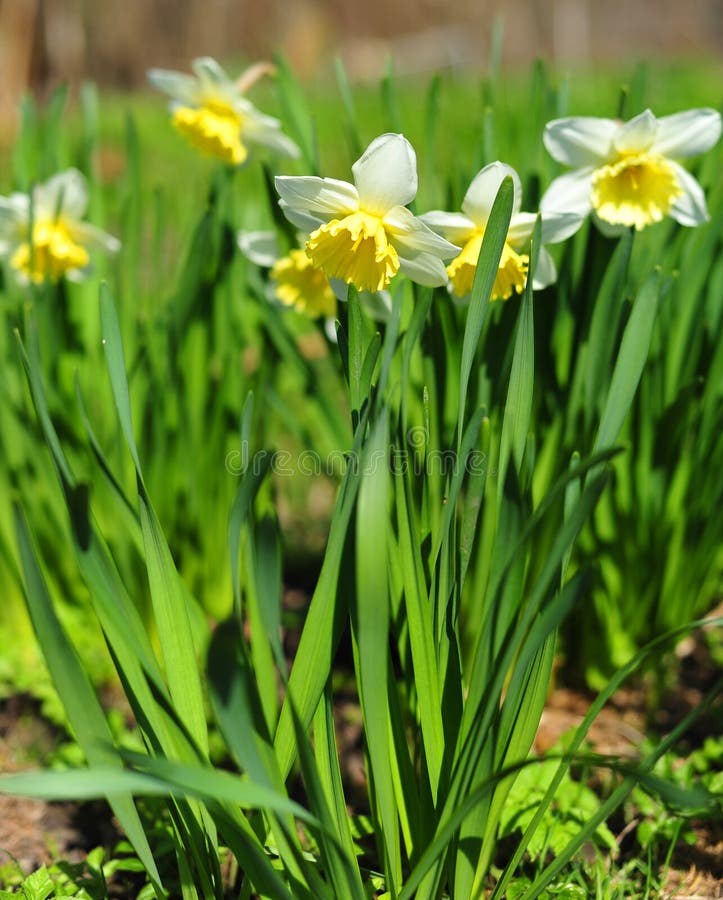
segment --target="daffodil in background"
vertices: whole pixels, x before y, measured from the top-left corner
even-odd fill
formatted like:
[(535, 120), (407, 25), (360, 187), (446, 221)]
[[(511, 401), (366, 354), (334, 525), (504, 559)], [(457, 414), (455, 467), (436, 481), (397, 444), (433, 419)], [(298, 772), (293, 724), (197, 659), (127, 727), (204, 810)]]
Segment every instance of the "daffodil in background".
[(207, 56), (192, 61), (193, 75), (161, 69), (152, 69), (147, 73), (151, 85), (170, 96), (172, 117), (174, 127), (202, 152), (235, 166), (243, 164), (247, 160), (250, 148), (261, 147), (293, 159), (299, 156), (299, 150), (294, 141), (282, 132), (280, 120), (261, 113), (243, 94), (262, 75), (272, 71), (274, 67), (260, 63), (245, 71), (236, 81), (232, 81), (216, 61)]
[[(433, 229), (451, 241), (462, 246), (462, 250), (447, 267), (451, 292), (457, 298), (465, 300), (471, 291), (482, 242), (494, 201), (504, 178), (509, 176), (513, 183), (513, 204), (511, 220), (490, 299), (509, 299), (512, 295), (521, 293), (527, 281), (530, 243), (536, 220), (535, 213), (520, 212), (522, 191), (519, 176), (512, 167), (498, 161), (485, 166), (475, 177), (466, 192), (460, 213), (433, 211), (423, 214), (420, 218)], [(582, 221), (581, 215), (569, 212), (556, 212), (542, 217), (542, 243), (554, 243), (564, 240), (578, 229)], [(556, 281), (555, 263), (543, 245), (540, 250), (537, 268), (533, 275), (533, 289), (541, 289)]]
[(0, 197), (0, 256), (6, 258), (20, 282), (56, 282), (65, 277), (76, 280), (88, 273), (90, 265), (90, 252), (96, 249), (116, 253), (120, 248), (120, 242), (114, 237), (82, 220), (88, 206), (88, 191), (85, 177), (76, 169), (69, 169), (34, 187), (31, 194), (14, 193), (7, 197)]
[[(326, 321), (326, 332), (332, 340), (336, 339), (334, 322), (337, 311), (337, 297), (328, 279), (322, 270), (314, 266), (305, 251), (298, 247), (290, 249), (285, 255), (281, 252), (275, 231), (243, 231), (238, 234), (237, 241), (242, 253), (256, 265), (269, 269), (269, 298), (312, 318), (324, 317)], [(387, 321), (391, 311), (391, 297), (388, 291), (370, 292), (359, 292), (360, 303), (372, 318), (378, 321)], [(305, 244), (305, 235), (299, 235), (299, 245)]]
[(274, 231), (240, 232), (237, 239), (239, 247), (246, 257), (256, 264), (269, 269), (270, 295), (285, 306), (291, 307), (311, 318), (336, 316), (337, 299), (327, 278), (320, 269), (315, 268), (303, 249), (293, 248), (283, 256)]
[(554, 120), (546, 125), (543, 138), (547, 150), (556, 161), (576, 169), (552, 181), (541, 202), (542, 211), (573, 210), (584, 216), (592, 212), (596, 222), (604, 232), (614, 234), (629, 226), (639, 230), (668, 216), (687, 226), (696, 226), (706, 221), (708, 217), (704, 194), (698, 181), (675, 160), (702, 154), (716, 143), (721, 133), (721, 115), (713, 109), (696, 109), (658, 118), (648, 109), (625, 123), (618, 120), (588, 117), (573, 117)]
[(309, 234), (305, 249), (313, 265), (323, 270), (329, 279), (355, 286), (358, 290), (374, 292), (384, 290), (398, 271), (424, 286), (437, 286), (447, 282), (443, 260), (457, 254), (458, 248), (436, 234), (407, 208), (417, 193), (416, 157), (412, 146), (403, 135), (389, 133), (376, 138), (352, 167), (354, 184), (330, 178), (277, 176), (275, 181), (284, 213), (293, 224)]

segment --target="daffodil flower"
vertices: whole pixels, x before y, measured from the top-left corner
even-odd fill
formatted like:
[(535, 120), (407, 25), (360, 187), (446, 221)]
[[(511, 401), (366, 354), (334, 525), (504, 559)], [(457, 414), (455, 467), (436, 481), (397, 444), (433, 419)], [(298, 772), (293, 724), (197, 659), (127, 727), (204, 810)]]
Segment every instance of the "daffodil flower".
[[(533, 213), (520, 212), (521, 200), (521, 183), (518, 175), (512, 167), (497, 161), (483, 168), (474, 178), (465, 195), (460, 213), (432, 211), (420, 216), (424, 222), (451, 241), (462, 246), (462, 250), (447, 267), (451, 291), (459, 299), (467, 298), (471, 291), (482, 242), (494, 201), (504, 178), (509, 176), (513, 183), (513, 204), (511, 220), (490, 299), (505, 300), (524, 289), (528, 275), (530, 243), (536, 219)], [(583, 218), (574, 213), (562, 212), (542, 216), (542, 244), (562, 241), (579, 228)], [(556, 280), (555, 263), (545, 248), (541, 246), (537, 266), (533, 276), (533, 289), (542, 289)]]
[[(269, 269), (269, 296), (283, 305), (294, 308), (301, 313), (312, 318), (325, 317), (327, 321), (326, 332), (335, 341), (334, 321), (337, 311), (337, 297), (328, 279), (322, 270), (315, 267), (303, 249), (293, 248), (283, 256), (274, 231), (241, 231), (237, 239), (239, 247), (245, 256), (255, 264)], [(364, 292), (359, 293), (360, 302), (371, 317), (379, 321), (387, 321), (391, 311), (391, 297), (386, 290), (374, 293)], [(301, 235), (300, 244), (305, 242)]]
[(202, 152), (236, 166), (246, 162), (251, 147), (257, 146), (266, 148), (287, 157), (295, 158), (299, 156), (298, 146), (281, 131), (281, 122), (260, 112), (244, 95), (244, 90), (269, 68), (257, 65), (243, 73), (236, 82), (232, 81), (216, 61), (206, 56), (192, 61), (193, 75), (161, 69), (151, 69), (148, 73), (149, 83), (172, 98), (171, 107), (173, 123), (177, 130)]
[(335, 316), (337, 300), (327, 278), (321, 270), (315, 267), (303, 249), (293, 248), (285, 255), (281, 253), (274, 231), (240, 232), (237, 239), (240, 248), (246, 257), (258, 265), (269, 269), (270, 287), (271, 296), (285, 306), (293, 308), (311, 318)]
[(70, 169), (54, 176), (44, 183), (35, 186), (31, 194), (14, 193), (7, 197), (0, 197), (0, 256), (5, 257), (21, 282), (56, 282), (65, 277), (76, 280), (87, 274), (90, 263), (90, 250), (97, 249), (114, 252), (120, 249), (120, 242), (114, 237), (82, 220), (88, 206), (88, 192), (85, 178), (78, 170)]
[(596, 222), (604, 232), (614, 234), (629, 226), (639, 230), (668, 216), (687, 226), (696, 226), (708, 220), (705, 198), (699, 182), (675, 160), (700, 154), (715, 145), (721, 133), (721, 115), (713, 109), (695, 109), (657, 119), (649, 109), (625, 123), (618, 120), (588, 117), (574, 117), (555, 120), (547, 124), (543, 136), (545, 147), (556, 161), (576, 168), (552, 181), (541, 202), (543, 212), (563, 209), (577, 211), (583, 216), (592, 212)]
[(360, 291), (380, 291), (388, 286), (392, 278), (399, 272), (424, 285), (435, 286), (446, 283), (446, 275), (443, 260), (454, 255), (459, 249), (437, 235), (405, 206), (415, 198), (417, 190), (416, 156), (410, 143), (400, 134), (384, 134), (374, 140), (352, 167), (354, 184), (330, 178), (278, 176), (275, 181), (282, 209), (292, 223), (309, 234), (305, 249), (313, 265), (323, 270), (330, 279), (353, 285)]

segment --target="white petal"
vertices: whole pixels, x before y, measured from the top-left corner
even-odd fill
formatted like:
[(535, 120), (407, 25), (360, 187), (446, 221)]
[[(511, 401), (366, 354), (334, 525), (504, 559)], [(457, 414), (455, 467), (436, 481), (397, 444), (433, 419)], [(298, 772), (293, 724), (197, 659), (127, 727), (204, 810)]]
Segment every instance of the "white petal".
[(652, 149), (664, 156), (682, 158), (698, 155), (710, 149), (718, 140), (721, 134), (721, 115), (717, 110), (704, 108), (691, 110), (660, 118), (658, 122), (658, 133)]
[(679, 187), (683, 190), (683, 195), (674, 201), (671, 208), (670, 215), (681, 224), (687, 226), (696, 226), (704, 223), (709, 220), (704, 192), (696, 179), (688, 172), (676, 163), (671, 162), (676, 174)]
[(548, 251), (542, 246), (540, 250), (536, 268), (533, 275), (533, 289), (538, 290), (542, 289), (555, 282), (557, 277), (556, 268), (553, 260)]
[(336, 319), (331, 316), (325, 318), (324, 323), (324, 330), (329, 341), (334, 344), (338, 344), (338, 338), (336, 330)]
[(416, 165), (416, 155), (411, 145), (403, 135), (388, 133), (376, 138), (351, 168), (358, 191), (361, 208), (373, 214), (382, 215), (394, 206), (404, 206), (416, 197), (418, 183)]
[(418, 216), (420, 220), (434, 231), (456, 244), (465, 243), (476, 229), (475, 223), (461, 213), (450, 213), (442, 211), (431, 211)]
[(619, 237), (627, 231), (630, 226), (628, 226), (621, 224), (612, 224), (600, 218), (595, 211), (593, 212), (592, 219), (596, 227), (604, 236), (612, 238)]
[(496, 196), (505, 177), (510, 176), (513, 182), (513, 204), (512, 211), (513, 215), (519, 211), (521, 203), (521, 183), (518, 175), (512, 167), (498, 161), (490, 164), (482, 169), (474, 178), (467, 191), (462, 204), (462, 210), (475, 224), (485, 227)]
[(386, 322), (390, 319), (392, 307), (392, 300), (391, 295), (388, 291), (368, 292), (359, 292), (359, 297), (360, 303), (373, 320), (381, 322)]
[(270, 268), (280, 256), (280, 250), (275, 231), (240, 231), (237, 235), (237, 243), (241, 251), (250, 261), (259, 266)]
[(81, 219), (87, 209), (88, 199), (87, 183), (84, 176), (77, 169), (69, 169), (52, 177), (42, 184), (36, 186), (33, 193), (34, 213), (38, 215), (53, 217), (60, 213), (65, 217), (72, 219)]
[(348, 302), (348, 297), (349, 285), (341, 279), (334, 278), (330, 278), (329, 283), (336, 298), (342, 302)]
[(550, 212), (569, 212), (585, 217), (591, 210), (591, 195), (593, 167), (588, 167), (565, 174), (554, 179), (543, 196), (540, 203), (540, 210), (544, 216)]
[(68, 230), (72, 238), (80, 245), (92, 249), (99, 249), (104, 251), (113, 253), (118, 252), (121, 248), (121, 243), (116, 237), (89, 223), (76, 221), (68, 224)]
[(547, 212), (542, 217), (542, 235), (541, 239), (543, 244), (552, 243), (558, 243), (567, 239), (579, 230), (584, 220), (584, 216), (573, 212)]
[(245, 97), (239, 95), (233, 98), (233, 108), (242, 116), (243, 126), (244, 130), (256, 128), (279, 128), (281, 124), (279, 120), (260, 111)]
[[(561, 242), (579, 230), (584, 218), (578, 214), (570, 213), (547, 212), (542, 216), (541, 229), (541, 240), (542, 244)], [(532, 236), (537, 216), (531, 213), (520, 213), (513, 217), (508, 234), (508, 240), (513, 248), (527, 244)]]
[(615, 120), (595, 117), (569, 117), (550, 121), (545, 127), (543, 138), (544, 145), (552, 157), (557, 161), (566, 165), (577, 167), (589, 166), (608, 158), (613, 137), (620, 126)]
[(421, 253), (411, 258), (405, 258), (399, 255), (400, 271), (414, 281), (424, 286), (436, 287), (447, 284), (448, 279), (444, 263), (436, 256), (426, 253)]
[(289, 209), (318, 215), (324, 222), (336, 218), (341, 218), (359, 209), (359, 198), (356, 188), (347, 182), (314, 176), (276, 176), (275, 186), (284, 203)]
[(657, 119), (650, 110), (646, 110), (621, 126), (616, 133), (613, 140), (613, 146), (616, 151), (623, 152), (645, 151), (650, 149), (654, 142), (658, 131)]
[(20, 194), (14, 194), (9, 197), (0, 197), (0, 235), (4, 239), (13, 241), (21, 239), (29, 224), (29, 196)]
[(201, 57), (193, 60), (191, 67), (202, 86), (218, 87), (226, 89), (234, 84), (217, 61), (210, 57)]
[(147, 73), (148, 82), (155, 88), (186, 105), (194, 106), (198, 103), (199, 89), (198, 82), (195, 77), (181, 72), (159, 69), (150, 69)]
[(249, 143), (257, 144), (290, 158), (299, 158), (300, 150), (293, 140), (281, 131), (281, 123), (273, 118), (259, 115), (244, 122), (242, 126), (242, 140), (247, 139)]
[(307, 235), (329, 220), (329, 217), (316, 215), (300, 210), (295, 210), (290, 207), (283, 200), (279, 200), (279, 206), (287, 219), (298, 229)]
[(537, 216), (533, 213), (521, 212), (512, 216), (508, 233), (507, 240), (514, 249), (528, 244), (532, 236)]
[(460, 249), (435, 232), (405, 207), (395, 207), (387, 213), (383, 220), (385, 229), (392, 239), (393, 244), (404, 251), (420, 252), (431, 253), (442, 259), (448, 259), (458, 254)]

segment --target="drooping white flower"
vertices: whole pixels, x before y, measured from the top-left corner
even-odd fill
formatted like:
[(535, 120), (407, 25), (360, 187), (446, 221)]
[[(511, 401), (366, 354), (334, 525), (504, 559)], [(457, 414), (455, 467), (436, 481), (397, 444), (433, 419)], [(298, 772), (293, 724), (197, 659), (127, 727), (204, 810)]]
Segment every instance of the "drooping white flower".
[[(519, 176), (512, 167), (498, 161), (486, 166), (475, 176), (465, 195), (460, 214), (433, 210), (421, 216), (423, 221), (450, 240), (462, 246), (462, 251), (447, 267), (451, 290), (457, 298), (465, 299), (471, 291), (482, 242), (494, 201), (504, 178), (508, 176), (513, 180), (513, 203), (511, 220), (490, 299), (506, 300), (514, 293), (521, 293), (526, 284), (529, 264), (529, 250), (536, 219), (533, 213), (520, 212), (522, 191)], [(582, 219), (577, 213), (559, 212), (541, 216), (542, 244), (562, 241), (579, 228)], [(546, 249), (541, 245), (537, 266), (533, 276), (533, 289), (542, 289), (556, 280), (555, 263)]]
[(251, 146), (263, 147), (285, 156), (295, 158), (299, 156), (299, 148), (282, 130), (279, 120), (261, 113), (244, 95), (244, 91), (262, 74), (269, 70), (268, 66), (254, 66), (241, 75), (237, 81), (232, 81), (216, 61), (207, 56), (192, 61), (193, 75), (161, 69), (149, 69), (148, 76), (151, 85), (172, 97), (171, 108), (174, 126), (199, 150), (233, 165), (245, 163)]
[(410, 143), (400, 134), (384, 134), (374, 140), (352, 167), (354, 184), (330, 178), (278, 176), (275, 181), (282, 209), (292, 223), (309, 234), (305, 249), (313, 264), (324, 271), (329, 278), (353, 285), (360, 291), (381, 291), (399, 271), (423, 285), (436, 286), (446, 282), (443, 260), (454, 255), (459, 249), (436, 234), (407, 208), (417, 192), (416, 156)]
[(90, 263), (90, 251), (96, 249), (112, 252), (120, 250), (120, 242), (114, 237), (82, 220), (88, 206), (88, 192), (85, 177), (76, 169), (68, 169), (33, 187), (32, 194), (14, 193), (7, 197), (0, 197), (0, 256), (6, 257), (20, 281), (57, 282), (63, 277), (78, 279), (87, 273)]
[(721, 115), (713, 109), (695, 109), (657, 119), (649, 109), (627, 122), (603, 118), (577, 117), (558, 119), (547, 124), (543, 136), (545, 146), (555, 160), (576, 169), (553, 180), (540, 203), (543, 212), (563, 209), (577, 211), (582, 215), (593, 213), (596, 223), (607, 233), (616, 233), (631, 226), (639, 230), (669, 215), (684, 226), (697, 226), (708, 219), (704, 194), (697, 180), (675, 160), (701, 154), (716, 143), (721, 133)]

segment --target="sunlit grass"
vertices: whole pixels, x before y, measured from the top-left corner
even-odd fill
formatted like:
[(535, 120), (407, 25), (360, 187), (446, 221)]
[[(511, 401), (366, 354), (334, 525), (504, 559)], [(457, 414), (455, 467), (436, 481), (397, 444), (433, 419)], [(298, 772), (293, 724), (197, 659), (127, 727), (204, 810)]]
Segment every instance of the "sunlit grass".
[[(715, 698), (715, 691), (632, 766), (618, 759), (589, 760), (616, 773), (617, 781), (550, 857), (541, 856), (527, 881), (517, 878), (558, 785), (564, 787), (595, 714), (623, 680), (645, 665), (664, 666), (670, 648), (712, 604), (720, 588), (720, 482), (713, 477), (723, 454), (719, 375), (723, 372), (720, 145), (693, 166), (708, 196), (712, 222), (690, 231), (667, 221), (642, 233), (604, 239), (589, 223), (555, 252), (559, 271), (554, 287), (489, 303), (512, 212), (512, 182), (503, 181), (486, 225), (469, 307), (454, 305), (446, 291), (395, 280), (390, 314), (380, 323), (354, 291), (340, 304), (336, 332), (268, 301), (268, 269), (243, 257), (237, 244), (238, 229), (272, 228), (285, 246), (297, 238), (278, 210), (273, 173), (348, 177), (350, 164), (378, 133), (401, 130), (416, 148), (420, 188), (414, 211), (457, 208), (471, 177), (498, 157), (519, 169), (531, 209), (558, 170), (540, 143), (545, 121), (567, 114), (630, 117), (650, 104), (658, 115), (719, 102), (712, 64), (560, 76), (539, 65), (531, 75), (442, 76), (420, 85), (388, 73), (379, 86), (301, 88), (286, 68), (253, 95), (262, 109), (279, 116), (304, 153), (300, 162), (261, 160), (238, 172), (196, 155), (172, 128), (158, 96), (107, 96), (87, 87), (65, 116), (61, 94), (43, 116), (27, 103), (7, 185), (20, 189), (72, 164), (91, 178), (90, 220), (122, 238), (123, 252), (98, 262), (98, 279), (25, 287), (6, 263), (2, 298), (3, 450), (0, 564), (12, 617), (25, 594), (34, 628), (72, 730), (91, 768), (3, 781), (4, 789), (48, 796), (108, 796), (159, 897), (161, 890), (153, 835), (137, 815), (133, 794), (163, 796), (178, 878), (187, 896), (222, 896), (219, 835), (236, 857), (241, 896), (364, 897), (371, 883), (398, 898), (505, 896), (508, 884), (529, 900), (576, 869), (587, 840), (606, 844), (602, 825), (639, 783), (665, 800), (670, 788), (651, 774), (657, 762)], [(577, 674), (605, 687), (555, 767), (510, 857), (500, 855), (516, 774), (539, 771), (530, 750), (554, 671), (560, 631)], [(363, 724), (369, 817), (362, 837), (349, 816), (334, 732), (335, 657), (347, 634)], [(81, 648), (100, 643), (98, 622), (138, 726), (142, 753), (114, 741), (92, 687), (98, 663)], [(300, 556), (308, 562), (309, 604), (295, 657), (285, 660), (279, 630), (287, 559)], [(710, 787), (685, 784), (673, 797), (682, 809), (713, 809)], [(375, 846), (374, 877), (357, 861), (355, 843)], [(309, 497), (319, 476), (332, 488), (316, 508)], [(539, 225), (532, 238), (530, 272), (537, 264)], [(295, 802), (303, 782), (306, 809)]]

